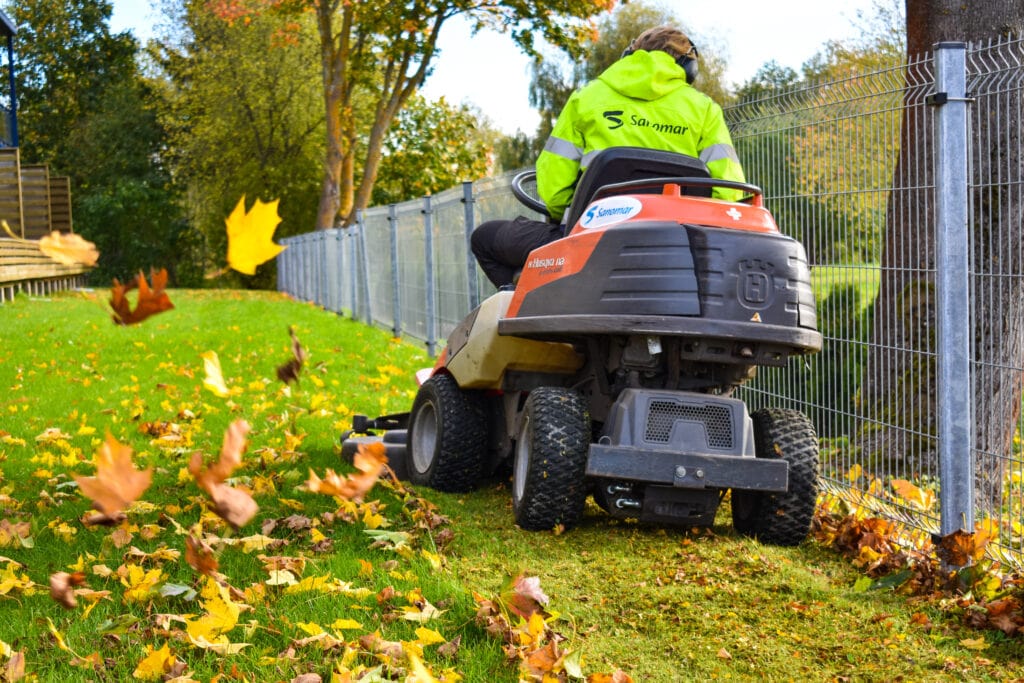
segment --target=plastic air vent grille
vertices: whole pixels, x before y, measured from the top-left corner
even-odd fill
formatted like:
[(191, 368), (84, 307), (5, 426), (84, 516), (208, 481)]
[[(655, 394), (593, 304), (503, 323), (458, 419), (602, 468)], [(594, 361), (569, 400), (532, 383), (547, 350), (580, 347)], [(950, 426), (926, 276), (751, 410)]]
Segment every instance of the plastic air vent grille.
[(733, 435), (731, 411), (725, 406), (715, 405), (688, 404), (669, 401), (652, 401), (648, 412), (644, 440), (654, 443), (669, 443), (674, 424), (680, 420), (703, 424), (707, 435), (709, 446), (714, 448), (733, 449)]

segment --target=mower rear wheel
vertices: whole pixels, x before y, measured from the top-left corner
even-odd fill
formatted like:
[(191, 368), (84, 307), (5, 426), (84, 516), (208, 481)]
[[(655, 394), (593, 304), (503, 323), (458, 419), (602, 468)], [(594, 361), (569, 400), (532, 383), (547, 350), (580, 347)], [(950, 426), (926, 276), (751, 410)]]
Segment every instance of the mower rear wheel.
[(789, 463), (789, 490), (783, 494), (734, 489), (731, 496), (733, 525), (737, 532), (773, 545), (792, 546), (800, 544), (807, 537), (815, 510), (818, 491), (818, 441), (812, 424), (806, 416), (799, 411), (779, 409), (761, 409), (752, 414), (756, 454), (757, 458), (783, 458)]
[(590, 420), (584, 400), (577, 392), (561, 388), (543, 387), (531, 391), (527, 398), (515, 447), (512, 481), (512, 500), (516, 523), (525, 530), (548, 530), (560, 525), (566, 528), (573, 526), (581, 517), (588, 489), (584, 478), (591, 432)]
[(477, 483), (482, 473), (487, 450), (487, 429), (483, 401), (476, 393), (462, 390), (450, 375), (440, 374), (432, 377), (422, 384), (413, 403), (408, 434), (407, 463), (409, 479), (415, 484), (427, 486), (443, 492), (463, 492), (471, 490)]

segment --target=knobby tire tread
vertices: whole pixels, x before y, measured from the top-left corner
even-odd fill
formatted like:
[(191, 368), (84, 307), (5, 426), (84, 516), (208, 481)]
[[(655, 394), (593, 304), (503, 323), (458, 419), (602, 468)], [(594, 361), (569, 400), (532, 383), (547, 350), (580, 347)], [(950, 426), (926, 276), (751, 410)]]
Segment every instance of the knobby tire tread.
[[(763, 409), (753, 413), (757, 457), (783, 457), (789, 464), (789, 490), (785, 493), (772, 493), (741, 491), (733, 491), (734, 506), (733, 519), (735, 529), (741, 534), (754, 537), (765, 543), (782, 546), (798, 546), (808, 535), (815, 510), (818, 490), (818, 442), (812, 424), (800, 411), (781, 409)], [(745, 518), (737, 512), (745, 506), (751, 514)]]
[(409, 462), (410, 477), (413, 481), (442, 492), (459, 493), (471, 491), (477, 484), (482, 475), (487, 445), (487, 433), (484, 409), (476, 393), (462, 390), (450, 375), (440, 374), (432, 377), (424, 383), (415, 402), (413, 414), (421, 400), (433, 401), (435, 414), (438, 418), (437, 433), (437, 443), (434, 460), (425, 474), (416, 472), (410, 456)]
[(533, 390), (527, 400), (527, 411), (533, 423), (527, 480), (522, 500), (514, 505), (517, 525), (526, 530), (548, 530), (560, 525), (566, 528), (574, 526), (582, 515), (588, 490), (585, 480), (585, 471), (591, 432), (589, 416), (583, 398), (577, 393), (567, 389), (545, 387)]

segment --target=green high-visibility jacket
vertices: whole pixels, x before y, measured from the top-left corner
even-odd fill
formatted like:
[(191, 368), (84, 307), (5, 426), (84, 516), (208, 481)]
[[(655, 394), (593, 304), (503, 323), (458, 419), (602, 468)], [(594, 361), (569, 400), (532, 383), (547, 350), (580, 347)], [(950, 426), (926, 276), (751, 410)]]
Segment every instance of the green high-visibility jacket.
[[(687, 83), (684, 70), (666, 52), (638, 50), (614, 63), (597, 78), (572, 94), (560, 115), (545, 146), (536, 163), (537, 190), (553, 218), (559, 219), (569, 204), (579, 175), (598, 151), (615, 146), (645, 147), (680, 153), (700, 158), (714, 178), (745, 181), (720, 105)], [(744, 194), (736, 190), (716, 189), (713, 196), (737, 201)]]

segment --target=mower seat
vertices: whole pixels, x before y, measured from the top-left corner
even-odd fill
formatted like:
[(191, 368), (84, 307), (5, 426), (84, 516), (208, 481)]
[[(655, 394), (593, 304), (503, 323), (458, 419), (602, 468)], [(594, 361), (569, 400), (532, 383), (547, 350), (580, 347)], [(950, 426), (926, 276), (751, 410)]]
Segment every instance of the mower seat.
[[(694, 157), (667, 151), (635, 147), (613, 147), (598, 152), (579, 179), (571, 203), (564, 216), (566, 233), (572, 229), (601, 186), (630, 181), (664, 177), (683, 177), (710, 178), (710, 174), (702, 161)], [(683, 195), (711, 197), (711, 188), (683, 187)], [(660, 191), (652, 188), (636, 192), (656, 193)]]

